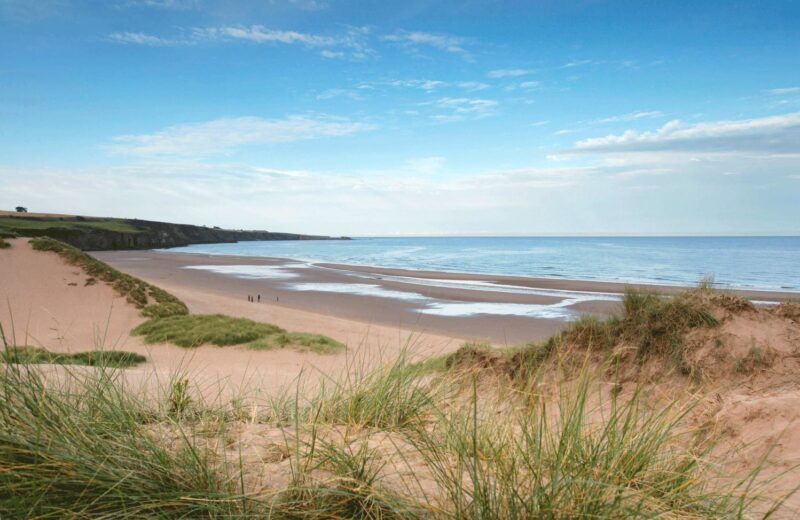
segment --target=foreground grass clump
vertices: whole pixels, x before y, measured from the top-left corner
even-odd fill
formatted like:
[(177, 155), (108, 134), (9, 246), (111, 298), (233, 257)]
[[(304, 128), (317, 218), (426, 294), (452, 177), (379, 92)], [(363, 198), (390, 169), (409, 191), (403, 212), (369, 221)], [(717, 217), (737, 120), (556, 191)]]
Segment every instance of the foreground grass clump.
[(3, 249), (11, 247), (11, 244), (4, 239), (5, 238), (0, 237), (0, 249)]
[(209, 453), (188, 441), (173, 446), (158, 442), (146, 431), (146, 425), (157, 417), (156, 411), (114, 382), (114, 372), (101, 371), (95, 376), (77, 377), (61, 384), (47, 379), (34, 368), (21, 365), (7, 365), (0, 375), (0, 477), (0, 517), (10, 518), (228, 518), (247, 515), (247, 505), (236, 491), (235, 482), (211, 466)]
[(45, 364), (78, 365), (124, 368), (135, 366), (146, 361), (145, 357), (139, 354), (123, 351), (99, 350), (75, 353), (60, 353), (52, 352), (42, 348), (26, 346), (22, 347), (7, 347), (0, 355), (0, 360), (9, 364)]
[[(55, 518), (295, 518), (318, 519), (358, 518), (509, 519), (542, 518), (745, 518), (758, 498), (749, 480), (719, 482), (702, 449), (680, 426), (692, 404), (669, 403), (657, 412), (644, 407), (638, 396), (594, 404), (595, 380), (585, 375), (565, 384), (551, 399), (540, 393), (499, 395), (488, 388), (448, 374), (441, 380), (460, 393), (440, 392), (430, 375), (422, 376), (401, 359), (385, 367), (336, 380), (334, 389), (316, 389), (277, 406), (295, 410), (288, 425), (271, 409), (248, 413), (246, 425), (233, 409), (192, 399), (189, 379), (174, 382), (165, 402), (137, 398), (107, 369), (59, 383), (48, 381), (34, 368), (10, 365), (0, 375), (0, 516), (12, 518), (50, 517)], [(246, 447), (260, 431), (278, 431), (277, 442), (253, 452)], [(264, 487), (256, 476), (265, 474), (275, 484)], [(265, 459), (266, 447), (284, 455)], [(764, 512), (776, 503), (765, 503)]]
[(71, 264), (80, 267), (90, 277), (99, 279), (111, 285), (118, 294), (126, 297), (127, 301), (141, 309), (144, 316), (151, 317), (161, 317), (188, 314), (188, 309), (184, 303), (174, 296), (163, 290), (134, 277), (121, 272), (74, 247), (49, 237), (33, 238), (30, 242), (34, 250), (55, 252)]
[(202, 314), (198, 315), (183, 315), (155, 318), (141, 324), (132, 330), (130, 334), (143, 336), (146, 343), (170, 342), (183, 347), (195, 347), (205, 344), (220, 346), (247, 344), (255, 350), (266, 350), (277, 348), (293, 347), (320, 353), (333, 353), (344, 349), (344, 345), (326, 336), (312, 334), (289, 332), (275, 325), (257, 322), (244, 318), (236, 318), (219, 314)]
[(662, 356), (672, 359), (680, 366), (683, 362), (686, 334), (692, 330), (717, 326), (719, 321), (712, 312), (711, 304), (719, 299), (708, 295), (708, 289), (690, 290), (674, 296), (668, 296), (628, 289), (623, 297), (623, 314), (603, 320), (588, 315), (572, 323), (560, 334), (551, 338), (544, 348), (551, 352), (567, 345), (572, 345), (601, 350), (606, 350), (623, 343), (635, 346), (638, 359), (644, 359), (654, 356)]

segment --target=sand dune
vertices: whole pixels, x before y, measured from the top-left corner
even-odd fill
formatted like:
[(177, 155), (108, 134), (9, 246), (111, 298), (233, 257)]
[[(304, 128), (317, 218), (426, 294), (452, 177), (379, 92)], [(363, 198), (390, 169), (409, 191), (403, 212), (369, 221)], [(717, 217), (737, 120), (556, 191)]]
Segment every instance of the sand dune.
[(34, 251), (25, 239), (14, 239), (11, 248), (0, 251), (0, 320), (9, 339), (18, 345), (33, 345), (56, 351), (74, 352), (96, 349), (118, 349), (144, 354), (148, 362), (125, 372), (132, 382), (156, 386), (178, 372), (189, 373), (193, 381), (211, 397), (225, 387), (233, 391), (256, 388), (261, 392), (274, 391), (291, 382), (304, 370), (312, 380), (315, 374), (332, 374), (344, 369), (353, 358), (364, 357), (377, 361), (382, 357), (391, 358), (408, 346), (419, 356), (453, 350), (461, 344), (459, 339), (337, 318), (266, 304), (256, 306), (239, 299), (206, 291), (160, 285), (185, 301), (192, 313), (220, 313), (273, 323), (289, 330), (325, 334), (345, 344), (349, 349), (343, 354), (321, 355), (287, 349), (268, 351), (254, 351), (242, 346), (217, 347), (209, 345), (188, 349), (169, 344), (145, 345), (141, 338), (128, 335), (131, 329), (145, 320), (136, 309), (102, 282), (86, 282), (90, 278), (78, 268), (66, 264), (54, 253)]

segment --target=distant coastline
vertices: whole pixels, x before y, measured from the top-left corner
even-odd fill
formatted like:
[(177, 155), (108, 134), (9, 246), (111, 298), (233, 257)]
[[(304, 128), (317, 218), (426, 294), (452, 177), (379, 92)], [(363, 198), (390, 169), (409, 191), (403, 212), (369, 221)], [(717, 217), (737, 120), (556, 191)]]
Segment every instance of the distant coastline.
[(17, 236), (29, 237), (46, 236), (57, 239), (84, 250), (100, 251), (107, 250), (140, 250), (186, 246), (194, 244), (230, 243), (242, 241), (306, 240), (349, 240), (349, 237), (336, 237), (258, 230), (233, 230), (216, 227), (202, 226), (135, 219), (96, 217), (88, 217), (72, 215), (38, 214), (0, 211), (0, 231)]

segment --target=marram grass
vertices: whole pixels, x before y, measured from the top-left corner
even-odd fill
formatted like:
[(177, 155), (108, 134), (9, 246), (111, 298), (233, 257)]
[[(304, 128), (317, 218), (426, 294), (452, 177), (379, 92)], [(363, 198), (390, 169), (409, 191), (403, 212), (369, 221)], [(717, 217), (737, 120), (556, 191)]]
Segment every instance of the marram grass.
[[(186, 379), (179, 380), (180, 410), (176, 410), (175, 383), (165, 403), (142, 399), (127, 390), (111, 368), (57, 382), (47, 380), (35, 366), (7, 365), (0, 375), (0, 514), (4, 518), (298, 518), (315, 519), (376, 518), (491, 519), (566, 518), (746, 518), (758, 497), (747, 479), (719, 486), (705, 452), (678, 426), (689, 408), (676, 403), (652, 412), (636, 398), (611, 402), (600, 415), (590, 403), (596, 387), (588, 376), (564, 388), (555, 402), (535, 395), (495, 403), (465, 377), (458, 383), (452, 373), (437, 381), (410, 369), (402, 358), (382, 370), (345, 377), (330, 389), (267, 405), (254, 415), (242, 416), (223, 406), (209, 408), (186, 396), (192, 384)], [(249, 465), (240, 457), (225, 457), (218, 447), (230, 445), (244, 420), (284, 429), (287, 461), (268, 467), (264, 461)], [(248, 470), (288, 467), (292, 469), (289, 482), (275, 489), (249, 488)], [(439, 390), (456, 384), (468, 389), (459, 396)], [(277, 416), (292, 417), (289, 423), (274, 420)]]
[(42, 348), (27, 346), (20, 347), (9, 347), (0, 353), (0, 361), (11, 364), (51, 364), (97, 366), (119, 368), (126, 368), (135, 366), (146, 361), (144, 356), (131, 352), (112, 350), (97, 350), (73, 353), (65, 353), (53, 352)]
[(326, 336), (306, 333), (290, 332), (272, 324), (258, 322), (244, 318), (236, 318), (219, 314), (193, 314), (154, 318), (137, 326), (130, 333), (134, 335), (141, 335), (147, 343), (155, 343), (170, 342), (183, 347), (197, 347), (204, 344), (222, 346), (246, 344), (254, 350), (267, 350), (290, 347), (323, 354), (332, 353), (344, 350), (344, 345)]

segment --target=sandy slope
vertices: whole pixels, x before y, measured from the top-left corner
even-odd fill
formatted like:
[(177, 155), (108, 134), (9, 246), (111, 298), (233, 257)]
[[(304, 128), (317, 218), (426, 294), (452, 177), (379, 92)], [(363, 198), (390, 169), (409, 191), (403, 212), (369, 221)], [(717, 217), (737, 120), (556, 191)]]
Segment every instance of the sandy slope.
[[(198, 290), (175, 288), (174, 294), (185, 301), (193, 313), (222, 313), (270, 322), (291, 330), (326, 334), (346, 344), (349, 348), (347, 354), (321, 355), (285, 350), (259, 352), (240, 347), (203, 346), (195, 349), (186, 349), (167, 344), (144, 345), (140, 338), (128, 336), (129, 331), (144, 320), (137, 310), (102, 282), (86, 286), (87, 276), (79, 268), (67, 265), (55, 254), (33, 251), (25, 239), (15, 239), (10, 249), (0, 250), (0, 320), (8, 336), (19, 345), (29, 344), (57, 351), (79, 351), (100, 348), (125, 350), (144, 354), (150, 361), (126, 372), (133, 382), (143, 381), (151, 385), (167, 380), (179, 371), (188, 373), (194, 383), (204, 390), (207, 396), (214, 396), (222, 386), (257, 388), (263, 392), (271, 392), (291, 381), (304, 370), (310, 374), (321, 372), (332, 374), (345, 368), (352, 359), (366, 356), (373, 360), (396, 355), (408, 344), (418, 355), (453, 350), (462, 342), (453, 338), (409, 331), (399, 328), (380, 326), (263, 304), (258, 306), (233, 298)], [(164, 283), (163, 288), (172, 291), (172, 287)]]

